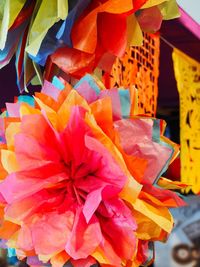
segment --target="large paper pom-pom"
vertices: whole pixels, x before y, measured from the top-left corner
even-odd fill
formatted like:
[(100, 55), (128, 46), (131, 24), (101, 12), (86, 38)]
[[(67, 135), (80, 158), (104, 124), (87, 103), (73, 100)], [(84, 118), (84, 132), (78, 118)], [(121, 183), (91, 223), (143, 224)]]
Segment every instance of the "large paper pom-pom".
[(165, 170), (177, 151), (176, 146), (162, 136), (164, 122), (152, 118), (136, 116), (136, 107), (137, 91), (133, 88), (128, 90), (120, 89), (107, 90), (91, 76), (87, 75), (72, 88), (67, 84), (62, 91), (46, 81), (41, 93), (36, 93), (34, 97), (20, 97), (16, 103), (7, 104), (7, 110), (1, 117), (1, 164), (0, 203), (2, 219), (0, 230), (0, 237), (6, 240), (8, 247), (15, 248), (19, 258), (26, 258), (29, 263), (37, 260), (42, 262), (51, 263), (54, 267), (63, 266), (68, 260), (75, 266), (89, 266), (98, 262), (102, 266), (138, 266), (146, 261), (149, 242), (157, 240), (165, 240), (173, 226), (173, 220), (168, 207), (175, 207), (182, 204), (182, 200), (172, 192), (164, 188), (180, 188), (180, 184), (174, 184), (166, 179), (158, 180)]

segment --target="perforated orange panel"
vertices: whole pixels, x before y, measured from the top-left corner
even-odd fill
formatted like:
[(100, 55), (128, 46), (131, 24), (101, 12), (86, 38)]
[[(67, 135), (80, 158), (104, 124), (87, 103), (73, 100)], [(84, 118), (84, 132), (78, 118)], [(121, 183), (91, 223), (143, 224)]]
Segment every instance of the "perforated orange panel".
[(138, 110), (139, 114), (145, 114), (153, 116), (156, 114), (157, 103), (158, 89), (159, 62), (160, 46), (160, 39), (158, 35), (144, 34), (144, 41), (143, 46), (139, 47), (132, 47), (127, 50), (123, 58), (117, 59), (113, 67), (110, 75), (106, 79), (106, 85), (110, 87), (129, 87), (134, 84), (138, 90), (139, 100), (138, 102), (139, 108)]

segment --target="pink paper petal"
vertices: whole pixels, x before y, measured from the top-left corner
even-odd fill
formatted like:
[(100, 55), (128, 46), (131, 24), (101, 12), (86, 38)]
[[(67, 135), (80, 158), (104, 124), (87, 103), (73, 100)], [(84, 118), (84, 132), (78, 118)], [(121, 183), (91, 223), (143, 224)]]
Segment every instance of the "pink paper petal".
[(6, 103), (6, 107), (9, 115), (10, 117), (14, 117), (16, 118), (20, 116), (19, 110), (20, 108), (20, 103)]
[(64, 250), (65, 246), (66, 243), (70, 236), (72, 228), (74, 217), (73, 211), (69, 211), (63, 214), (59, 214), (55, 211), (56, 212), (47, 213), (42, 215), (34, 220), (33, 221), (29, 226), (31, 230), (33, 243), (37, 254), (47, 255)]
[[(135, 249), (136, 245), (136, 237), (133, 232), (137, 229), (136, 223), (133, 219), (130, 210), (126, 206), (121, 200), (115, 200), (109, 200), (105, 202), (105, 207), (107, 210), (107, 214), (113, 214), (112, 216), (106, 217), (102, 216), (100, 220), (102, 230), (104, 236), (108, 239), (116, 253), (122, 258), (127, 259), (131, 259)], [(98, 211), (101, 213), (101, 209)]]
[[(18, 162), (22, 168), (26, 169), (36, 165), (40, 165), (40, 161), (53, 161), (57, 162), (61, 160), (62, 153), (61, 152), (59, 140), (57, 138), (49, 125), (43, 115), (37, 115), (25, 116), (22, 119), (21, 128), (21, 132), (15, 136), (15, 149)], [(36, 129), (33, 125), (38, 125), (39, 128)]]
[(164, 146), (152, 141), (152, 132), (153, 126), (152, 128), (153, 123), (146, 120), (137, 119), (131, 120), (124, 120), (119, 121), (115, 122), (115, 127), (119, 133), (124, 151), (129, 155), (137, 156), (138, 158), (142, 158), (147, 160), (148, 164), (146, 170), (144, 174), (143, 181), (145, 183), (153, 183), (160, 173), (166, 163), (170, 158), (172, 152), (170, 148)]
[(85, 140), (86, 140), (86, 144), (87, 146), (90, 150), (95, 152), (101, 156), (101, 160), (99, 162), (99, 167), (96, 172), (95, 171), (97, 177), (101, 177), (102, 180), (109, 183), (110, 184), (116, 185), (117, 187), (122, 189), (124, 185), (126, 182), (127, 178), (126, 176), (117, 163), (112, 156), (108, 151), (99, 141), (94, 138), (87, 136)]
[(89, 104), (97, 100), (98, 98), (97, 94), (96, 93), (92, 87), (91, 87), (87, 81), (84, 81), (76, 87), (77, 92), (83, 97), (84, 97)]
[(34, 248), (31, 232), (30, 228), (25, 224), (23, 224), (20, 230), (18, 236), (17, 245), (22, 251), (22, 249), (26, 251), (30, 251), (34, 249)]
[(95, 249), (100, 243), (102, 239), (102, 235), (99, 223), (96, 217), (94, 216), (93, 216), (88, 224), (87, 224), (81, 208), (80, 208), (78, 209), (77, 209), (73, 226), (70, 239), (68, 241), (65, 247), (66, 252), (74, 259), (77, 260), (83, 258), (83, 259), (89, 257)]
[(87, 223), (88, 223), (97, 209), (102, 200), (102, 189), (98, 189), (100, 190), (92, 191), (92, 192), (88, 194), (85, 204), (83, 208), (83, 213), (85, 217)]
[(31, 195), (54, 183), (57, 183), (68, 179), (68, 176), (64, 168), (61, 164), (50, 163), (38, 168), (34, 170), (26, 171), (22, 171), (17, 173), (13, 173), (8, 176), (0, 185), (0, 192), (5, 199), (8, 203), (12, 203), (14, 201), (22, 199)]
[(51, 83), (49, 81), (45, 80), (44, 83), (44, 84), (41, 91), (42, 93), (47, 95), (51, 97), (55, 100), (57, 101), (59, 95), (61, 91), (57, 88)]

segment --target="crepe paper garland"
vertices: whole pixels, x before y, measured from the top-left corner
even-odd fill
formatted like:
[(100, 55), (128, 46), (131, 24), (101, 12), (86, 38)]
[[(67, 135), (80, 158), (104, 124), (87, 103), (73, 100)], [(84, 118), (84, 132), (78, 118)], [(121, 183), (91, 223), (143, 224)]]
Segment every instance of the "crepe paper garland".
[[(162, 135), (166, 124), (162, 121), (154, 118), (137, 116), (137, 90), (133, 88), (127, 89), (105, 89), (101, 82), (89, 75), (85, 75), (73, 88), (65, 82), (64, 89), (58, 78), (54, 78), (54, 85), (46, 80), (40, 94), (36, 92), (34, 97), (20, 96), (15, 103), (6, 103), (6, 111), (1, 115), (0, 126), (1, 141), (0, 188), (0, 199), (1, 217), (0, 236), (10, 248), (15, 248), (17, 256), (21, 259), (26, 258), (28, 263), (34, 265), (50, 264), (55, 267), (62, 266), (68, 261), (75, 267), (85, 267), (97, 263), (101, 266), (139, 266), (148, 260), (148, 246), (155, 240), (164, 241), (172, 230), (173, 220), (168, 207), (176, 207), (185, 203), (169, 189), (180, 189), (186, 185), (159, 178), (177, 154), (178, 147)], [(55, 83), (59, 84), (59, 88), (55, 87)]]
[(163, 18), (166, 19), (177, 17), (178, 13), (177, 5), (174, 0), (119, 0), (115, 1), (111, 0), (80, 0), (76, 1), (44, 0), (13, 0), (11, 4), (9, 1), (3, 1), (0, 5), (0, 14), (2, 14), (2, 20), (0, 20), (0, 68), (9, 63), (10, 59), (16, 54), (17, 85), (21, 91), (27, 90), (27, 86), (36, 75), (39, 79), (38, 83), (42, 84), (42, 73), (38, 66), (45, 66), (47, 61), (48, 56), (52, 56), (50, 60), (68, 74), (77, 78), (83, 77), (88, 72), (92, 72), (98, 65), (105, 70), (110, 69), (113, 58), (123, 56), (127, 47), (131, 45), (142, 45), (143, 36), (141, 31), (148, 31), (153, 32), (158, 30), (161, 24)]

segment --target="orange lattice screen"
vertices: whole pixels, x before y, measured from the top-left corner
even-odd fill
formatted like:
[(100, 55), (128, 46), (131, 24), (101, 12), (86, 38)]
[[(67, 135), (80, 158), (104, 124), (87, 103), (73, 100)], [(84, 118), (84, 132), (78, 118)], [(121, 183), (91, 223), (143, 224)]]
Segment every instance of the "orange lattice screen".
[(139, 114), (145, 114), (153, 116), (156, 114), (157, 103), (158, 89), (159, 62), (160, 44), (160, 39), (158, 35), (144, 34), (144, 41), (143, 46), (139, 47), (132, 47), (127, 50), (123, 58), (117, 59), (113, 67), (110, 75), (105, 78), (106, 86), (111, 87), (129, 87), (134, 84), (138, 90), (139, 99), (137, 104), (139, 105), (138, 110)]

